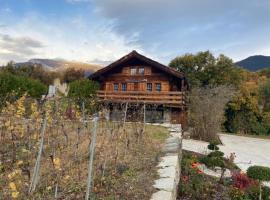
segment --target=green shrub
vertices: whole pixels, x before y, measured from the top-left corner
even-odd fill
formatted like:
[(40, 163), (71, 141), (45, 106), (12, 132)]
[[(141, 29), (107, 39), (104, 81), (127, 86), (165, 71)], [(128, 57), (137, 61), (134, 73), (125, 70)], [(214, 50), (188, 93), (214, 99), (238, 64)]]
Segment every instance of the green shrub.
[(268, 187), (262, 187), (262, 199), (265, 200), (269, 200), (270, 198), (270, 188)]
[(268, 134), (268, 130), (264, 125), (263, 123), (256, 121), (258, 122), (256, 122), (252, 124), (251, 123), (251, 128), (252, 132), (256, 134), (257, 135), (266, 135)]
[(96, 82), (86, 79), (82, 79), (80, 80), (75, 81), (71, 83), (70, 83), (69, 87), (70, 87), (68, 95), (69, 97), (79, 99), (85, 99), (92, 98), (96, 93), (96, 92), (99, 88), (99, 84)]
[(265, 181), (270, 181), (270, 169), (269, 167), (257, 166), (253, 166), (249, 167), (247, 171), (247, 175), (251, 178), (256, 179), (254, 180)]
[(212, 168), (217, 167), (221, 167), (221, 168), (225, 167), (225, 163), (223, 158), (221, 157), (212, 157), (206, 156), (202, 158), (201, 157), (200, 162), (201, 162), (207, 166), (207, 167)]
[(219, 147), (216, 145), (220, 144), (216, 141), (211, 141), (208, 146), (208, 149), (211, 150), (219, 150)]
[(220, 151), (215, 151), (211, 152), (207, 155), (210, 157), (223, 157), (224, 155), (224, 153)]

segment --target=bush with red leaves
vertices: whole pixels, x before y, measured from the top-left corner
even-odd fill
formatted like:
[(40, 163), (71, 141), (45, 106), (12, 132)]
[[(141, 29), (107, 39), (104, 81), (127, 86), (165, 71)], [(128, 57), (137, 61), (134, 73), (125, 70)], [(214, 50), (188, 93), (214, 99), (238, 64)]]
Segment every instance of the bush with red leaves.
[(256, 181), (248, 177), (246, 174), (237, 172), (232, 175), (233, 186), (243, 191), (249, 188), (250, 186), (255, 185), (256, 185)]

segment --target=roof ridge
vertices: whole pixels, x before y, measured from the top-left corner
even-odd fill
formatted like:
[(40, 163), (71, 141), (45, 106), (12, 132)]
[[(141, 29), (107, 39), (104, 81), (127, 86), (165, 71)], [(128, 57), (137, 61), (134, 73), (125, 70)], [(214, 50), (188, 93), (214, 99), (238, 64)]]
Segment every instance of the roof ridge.
[(171, 74), (177, 77), (184, 77), (184, 75), (183, 73), (176, 70), (158, 62), (139, 53), (135, 50), (132, 51), (114, 62), (90, 75), (89, 78), (93, 78), (98, 76), (106, 72), (132, 57), (133, 56), (134, 56), (138, 59), (140, 59), (145, 62), (148, 63), (152, 64), (152, 66)]

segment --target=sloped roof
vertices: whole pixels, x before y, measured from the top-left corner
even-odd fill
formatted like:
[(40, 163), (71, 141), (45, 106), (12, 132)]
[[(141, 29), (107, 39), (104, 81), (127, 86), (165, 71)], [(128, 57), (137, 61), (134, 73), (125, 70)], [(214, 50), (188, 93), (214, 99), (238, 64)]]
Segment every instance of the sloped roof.
[(172, 68), (166, 66), (151, 59), (144, 56), (140, 54), (136, 51), (135, 50), (130, 53), (116, 61), (105, 67), (97, 71), (89, 76), (90, 79), (92, 79), (102, 75), (103, 74), (111, 70), (121, 64), (128, 61), (129, 60), (135, 58), (144, 62), (150, 65), (151, 66), (161, 70), (167, 73), (176, 77), (180, 78), (184, 77), (184, 74)]

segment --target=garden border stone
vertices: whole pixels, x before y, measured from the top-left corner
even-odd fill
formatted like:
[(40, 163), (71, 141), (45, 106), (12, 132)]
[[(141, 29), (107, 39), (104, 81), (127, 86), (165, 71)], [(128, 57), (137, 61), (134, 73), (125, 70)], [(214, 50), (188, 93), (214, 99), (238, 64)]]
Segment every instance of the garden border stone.
[(157, 166), (158, 170), (157, 171), (159, 175), (159, 179), (155, 180), (153, 187), (158, 191), (151, 195), (151, 200), (176, 200), (177, 196), (177, 191), (180, 178), (181, 169), (180, 168), (180, 162), (182, 155), (182, 132), (181, 125), (177, 124), (178, 125), (170, 124), (153, 124), (167, 127), (170, 133), (170, 137), (166, 141), (164, 145), (162, 150), (165, 155), (160, 158), (160, 162)]

